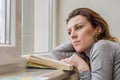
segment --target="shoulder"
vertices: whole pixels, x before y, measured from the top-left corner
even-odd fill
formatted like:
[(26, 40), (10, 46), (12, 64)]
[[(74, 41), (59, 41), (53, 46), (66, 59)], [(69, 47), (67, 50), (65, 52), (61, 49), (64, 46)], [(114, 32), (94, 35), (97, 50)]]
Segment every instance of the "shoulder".
[(106, 40), (100, 40), (93, 45), (95, 46), (102, 46), (105, 45), (103, 46), (107, 45), (106, 46), (111, 44), (113, 42)]
[(96, 56), (100, 56), (100, 58), (103, 57), (105, 57), (106, 59), (106, 55), (108, 57), (112, 57), (119, 53), (120, 51), (120, 45), (118, 43), (107, 40), (99, 40), (99, 41), (95, 43), (91, 49), (90, 53), (91, 57)]
[(95, 43), (92, 47), (90, 51), (91, 56), (96, 56), (100, 55), (98, 56), (103, 55), (108, 55), (106, 54), (112, 52), (113, 48), (112, 46), (113, 42), (112, 41), (104, 40), (99, 40), (99, 41)]
[[(113, 57), (115, 54), (114, 48), (110, 45), (114, 44), (114, 42), (106, 40), (99, 40), (99, 41), (95, 43), (92, 47), (90, 51), (90, 59), (92, 63), (93, 64), (98, 66), (96, 67), (100, 66), (98, 67), (102, 66), (102, 63), (109, 61), (113, 62)], [(115, 43), (115, 45), (116, 45), (116, 44)]]
[(113, 71), (113, 64), (116, 69), (117, 69), (119, 65), (120, 61), (120, 45), (118, 43), (107, 40), (99, 40), (99, 41), (95, 43), (92, 47), (90, 51), (90, 58), (91, 68), (92, 72), (97, 72), (94, 74), (98, 73), (103, 74), (100, 76), (105, 75), (107, 75), (105, 76), (110, 75), (107, 73), (112, 73)]
[(107, 40), (100, 40), (93, 45), (93, 46), (96, 50), (96, 48), (99, 49), (108, 49), (106, 48), (112, 49), (119, 48), (120, 50), (120, 45), (118, 43)]

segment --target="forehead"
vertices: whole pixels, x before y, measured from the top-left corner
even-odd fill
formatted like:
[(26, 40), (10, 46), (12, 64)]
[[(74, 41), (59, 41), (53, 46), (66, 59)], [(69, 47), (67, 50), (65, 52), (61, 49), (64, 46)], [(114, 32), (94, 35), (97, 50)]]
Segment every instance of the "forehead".
[(88, 22), (87, 18), (81, 15), (77, 15), (79, 16), (76, 16), (70, 19), (67, 25), (69, 27), (73, 26), (79, 23), (79, 24), (83, 24), (87, 22)]

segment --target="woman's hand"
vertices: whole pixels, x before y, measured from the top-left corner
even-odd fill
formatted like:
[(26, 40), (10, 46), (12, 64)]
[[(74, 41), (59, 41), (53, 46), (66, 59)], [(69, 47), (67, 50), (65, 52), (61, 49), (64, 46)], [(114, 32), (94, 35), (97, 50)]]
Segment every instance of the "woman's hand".
[(85, 71), (90, 69), (89, 65), (80, 57), (76, 54), (73, 54), (71, 57), (63, 59), (61, 61), (71, 64), (78, 69), (79, 72)]

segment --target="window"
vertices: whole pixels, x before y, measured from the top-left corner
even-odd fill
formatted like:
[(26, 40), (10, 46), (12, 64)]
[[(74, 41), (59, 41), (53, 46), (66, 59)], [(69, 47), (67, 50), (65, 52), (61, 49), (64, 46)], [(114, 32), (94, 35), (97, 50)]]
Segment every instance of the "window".
[[(40, 47), (40, 48), (38, 52), (49, 52), (51, 48), (52, 36), (52, 27), (49, 27), (52, 26), (50, 18), (52, 18), (50, 10), (51, 3), (52, 0), (0, 0), (0, 55), (1, 53), (0, 60), (0, 73), (5, 70), (5, 71), (9, 69), (9, 70), (13, 69), (10, 65), (12, 64), (13, 67), (15, 67), (17, 62), (18, 64), (21, 60), (21, 56), (24, 52), (28, 54), (30, 52), (37, 52), (36, 45), (38, 49), (39, 45)], [(39, 2), (42, 1), (44, 4), (43, 10), (44, 10), (42, 14), (45, 16), (41, 19), (37, 12), (37, 10), (42, 11), (37, 8), (38, 5), (37, 2), (41, 3)], [(36, 22), (36, 20), (43, 19), (44, 19), (44, 24), (45, 26), (39, 25)], [(35, 42), (36, 40), (40, 40), (36, 37), (40, 37), (41, 38), (40, 43), (41, 41), (41, 40), (45, 41), (44, 44), (36, 44), (40, 42)], [(37, 34), (35, 33), (40, 26), (40, 35), (41, 33), (42, 35), (41, 37), (37, 32)], [(47, 22), (49, 24), (47, 25), (45, 25)], [(39, 18), (39, 19), (36, 16), (38, 15)], [(42, 34), (41, 32), (42, 30), (43, 32)], [(38, 22), (39, 23), (41, 21), (38, 21)], [(41, 47), (45, 46), (44, 47), (44, 48)], [(41, 50), (44, 49), (43, 51)], [(10, 66), (5, 66), (8, 65)], [(36, 10), (35, 8), (36, 6)], [(48, 25), (50, 24), (50, 26)], [(22, 30), (23, 28), (23, 32)], [(36, 5), (37, 4), (37, 7)], [(37, 25), (39, 26), (36, 26)], [(38, 31), (39, 33), (39, 30)]]
[[(52, 44), (52, 37), (53, 39), (52, 33), (54, 33), (53, 30), (52, 24), (52, 20), (51, 20), (53, 16), (51, 11), (52, 7), (51, 5), (53, 0), (0, 0), (0, 55), (1, 53), (0, 60), (0, 65), (11, 64), (13, 64), (18, 62), (22, 59), (21, 58), (22, 53), (28, 54), (31, 52), (49, 52), (51, 48)], [(41, 5), (43, 6), (39, 6), (39, 3), (43, 4)], [(44, 24), (42, 26), (42, 21), (41, 23), (42, 20)], [(38, 14), (41, 13), (42, 15), (42, 16)], [(40, 34), (38, 33), (36, 32), (40, 32)], [(41, 7), (42, 9), (42, 10), (40, 9)], [(23, 31), (21, 30), (22, 28), (23, 30)], [(39, 10), (38, 12), (36, 11)], [(39, 24), (40, 22), (41, 24)], [(39, 40), (40, 38), (40, 42)], [(42, 45), (41, 43), (42, 41)]]
[(14, 64), (19, 62), (21, 58), (21, 0), (0, 0), (0, 56), (1, 54), (0, 59), (0, 65), (10, 64)]
[(23, 0), (23, 48), (22, 50), (23, 54), (35, 53), (46, 52), (50, 52), (51, 48), (52, 49), (54, 42), (55, 28), (53, 26), (53, 2), (56, 0)]
[(11, 43), (10, 36), (11, 35), (10, 30), (10, 0), (0, 0), (0, 24), (1, 22), (0, 27), (0, 44), (10, 44)]
[(0, 0), (0, 23), (4, 23), (2, 24), (0, 24), (0, 44), (5, 43), (5, 34), (2, 33), (5, 33), (5, 1)]

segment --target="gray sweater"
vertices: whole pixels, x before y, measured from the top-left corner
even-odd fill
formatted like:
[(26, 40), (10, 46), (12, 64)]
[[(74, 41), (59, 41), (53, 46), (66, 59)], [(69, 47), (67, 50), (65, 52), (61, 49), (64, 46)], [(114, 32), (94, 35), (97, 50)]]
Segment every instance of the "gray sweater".
[[(100, 40), (94, 44), (86, 55), (89, 57), (90, 61), (91, 70), (82, 72), (83, 73), (79, 73), (80, 79), (81, 80), (120, 80), (120, 45), (117, 43), (111, 41), (105, 40)], [(75, 50), (70, 42), (68, 43), (66, 43), (59, 46), (52, 50), (52, 52), (55, 58), (60, 60), (61, 59), (66, 57), (70, 57), (74, 52), (75, 54)]]

